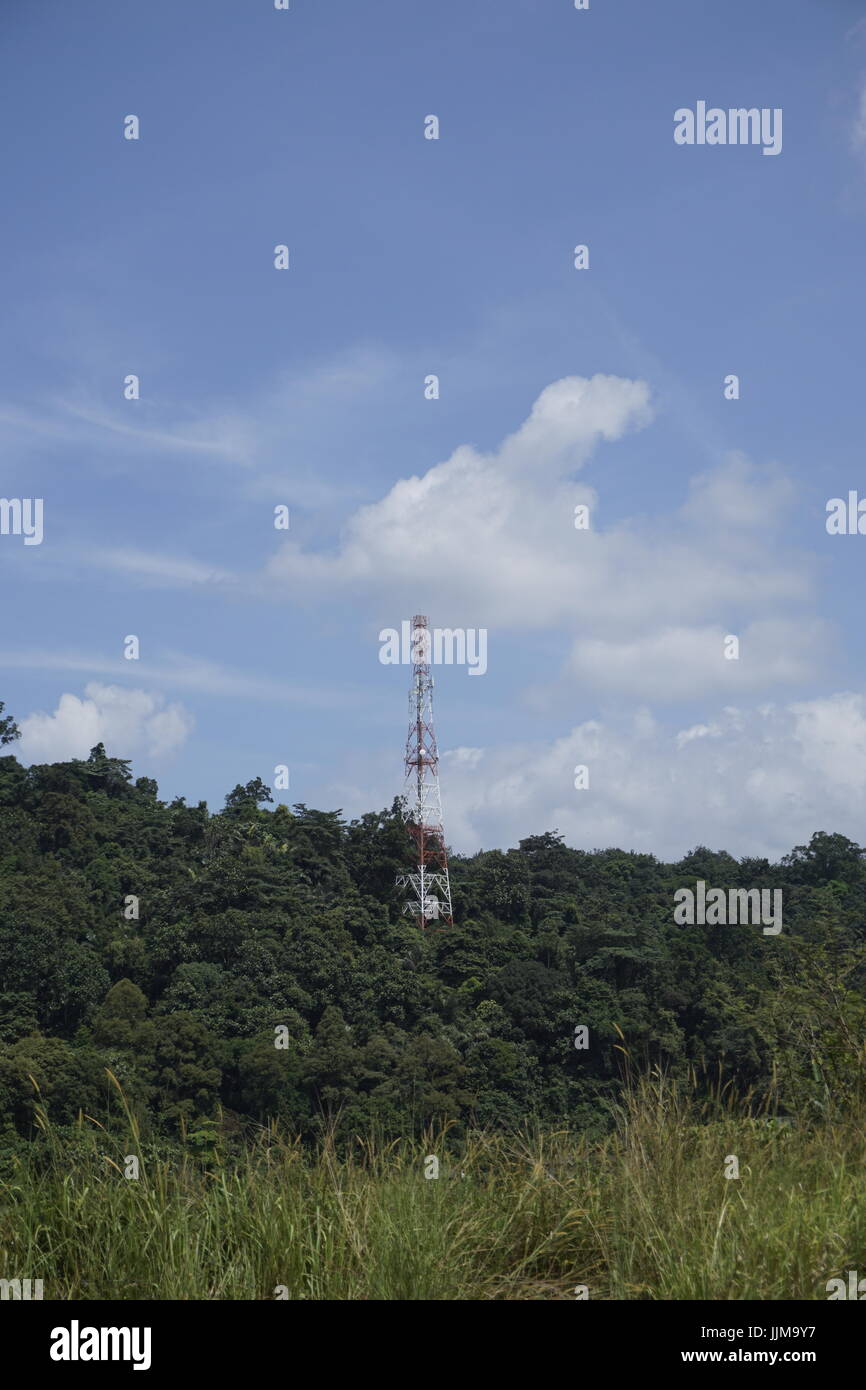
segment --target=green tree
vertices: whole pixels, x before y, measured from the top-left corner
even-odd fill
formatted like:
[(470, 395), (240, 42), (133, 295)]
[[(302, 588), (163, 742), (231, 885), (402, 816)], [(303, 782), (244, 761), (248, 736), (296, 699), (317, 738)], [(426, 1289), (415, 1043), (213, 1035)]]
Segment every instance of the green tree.
[(20, 737), (20, 731), (17, 725), (11, 716), (3, 716), (4, 703), (0, 701), (0, 747), (16, 740)]

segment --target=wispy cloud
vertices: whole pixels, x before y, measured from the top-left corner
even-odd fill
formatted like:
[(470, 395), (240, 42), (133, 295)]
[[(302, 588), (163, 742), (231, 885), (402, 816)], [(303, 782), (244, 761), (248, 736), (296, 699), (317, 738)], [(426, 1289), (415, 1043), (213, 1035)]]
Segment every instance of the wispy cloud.
[(340, 488), (323, 483), (317, 457), (326, 457), (334, 439), (352, 440), (364, 423), (371, 429), (371, 400), (378, 392), (386, 398), (399, 366), (393, 354), (363, 346), (304, 370), (279, 370), (233, 408), (206, 398), (180, 404), (151, 393), (144, 382), (140, 401), (97, 401), (87, 385), (27, 406), (0, 401), (0, 423), (13, 433), (51, 438), (67, 446), (115, 449), (122, 443), (129, 454), (146, 453), (152, 465), (153, 457), (203, 457), (232, 465), (263, 480), (266, 490), (276, 481), (335, 497), (347, 495), (345, 482)]
[(87, 557), (92, 565), (130, 574), (172, 587), (219, 586), (237, 585), (237, 576), (217, 566), (192, 560), (134, 550), (112, 550), (93, 553)]
[[(57, 404), (70, 420), (78, 420), (100, 433), (124, 437), (134, 444), (151, 449), (155, 447), (170, 453), (188, 451), (219, 456), (236, 463), (249, 464), (251, 460), (251, 441), (244, 422), (234, 417), (223, 416), (209, 421), (198, 421), (185, 425), (178, 424), (172, 429), (153, 429), (107, 412), (66, 401)], [(127, 407), (127, 414), (136, 406), (131, 402)]]
[(211, 695), (250, 700), (322, 707), (342, 707), (358, 702), (358, 693), (348, 687), (315, 687), (230, 669), (213, 662), (170, 651), (163, 652), (156, 662), (132, 663), (120, 658), (112, 659), (85, 653), (33, 650), (29, 651), (0, 651), (0, 670), (46, 670), (131, 678), (153, 684), (191, 689)]

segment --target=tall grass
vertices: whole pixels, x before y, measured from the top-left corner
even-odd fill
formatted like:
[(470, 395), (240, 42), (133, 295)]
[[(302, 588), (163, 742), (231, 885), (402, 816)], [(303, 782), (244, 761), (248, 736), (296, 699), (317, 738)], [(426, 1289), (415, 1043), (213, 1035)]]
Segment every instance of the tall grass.
[[(629, 1082), (611, 1134), (593, 1142), (563, 1133), (471, 1134), (455, 1146), (444, 1131), (419, 1143), (358, 1140), (347, 1154), (326, 1139), (314, 1154), (271, 1126), (238, 1155), (164, 1157), (142, 1148), (134, 1122), (120, 1144), (83, 1116), (76, 1141), (56, 1135), (41, 1110), (41, 1160), (15, 1158), (0, 1187), (0, 1278), (43, 1278), (46, 1299), (273, 1299), (281, 1287), (291, 1299), (333, 1300), (572, 1299), (583, 1284), (594, 1299), (825, 1299), (827, 1280), (855, 1268), (866, 1274), (866, 1194), (863, 1183), (864, 1125), (850, 1119), (813, 1127), (779, 1123), (734, 1100), (721, 1084), (707, 1097), (706, 1087), (671, 1082), (658, 1072)], [(141, 1158), (138, 1181), (122, 1175), (128, 1152)], [(439, 1155), (439, 1178), (424, 1179), (424, 1158)], [(739, 1162), (739, 1179), (724, 1177), (731, 1155)]]

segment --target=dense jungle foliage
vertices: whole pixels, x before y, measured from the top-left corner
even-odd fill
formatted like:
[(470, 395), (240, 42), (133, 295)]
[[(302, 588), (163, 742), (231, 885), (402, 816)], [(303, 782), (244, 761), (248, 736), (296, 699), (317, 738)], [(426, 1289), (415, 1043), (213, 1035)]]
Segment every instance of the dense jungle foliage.
[[(511, 1129), (531, 1120), (601, 1135), (623, 1082), (623, 1065), (658, 1065), (665, 1074), (729, 1078), (736, 1092), (781, 1113), (829, 1119), (861, 1097), (864, 1069), (866, 894), (862, 849), (842, 835), (819, 832), (776, 864), (698, 848), (676, 865), (619, 849), (571, 850), (554, 831), (529, 836), (513, 849), (451, 858), (455, 926), (422, 935), (404, 914), (394, 875), (411, 864), (411, 849), (397, 806), (346, 824), (340, 812), (276, 805), (260, 778), (229, 791), (223, 811), (158, 799), (158, 787), (97, 746), (86, 760), (24, 768), (13, 755), (0, 756), (0, 1147), (18, 1150), (40, 1133), (40, 1114), (56, 1126), (73, 1126), (82, 1113), (111, 1128), (126, 1102), (143, 1136), (211, 1145), (216, 1134), (246, 1136), (271, 1119), (304, 1138), (365, 1133), (408, 1137), (445, 1123), (454, 1131)], [(673, 919), (674, 891), (701, 879), (713, 887), (782, 888), (784, 926), (774, 938), (755, 926), (678, 926)], [(13, 745), (17, 730), (0, 716), (0, 742)], [(588, 1028), (588, 1047), (574, 1046), (579, 1025)]]

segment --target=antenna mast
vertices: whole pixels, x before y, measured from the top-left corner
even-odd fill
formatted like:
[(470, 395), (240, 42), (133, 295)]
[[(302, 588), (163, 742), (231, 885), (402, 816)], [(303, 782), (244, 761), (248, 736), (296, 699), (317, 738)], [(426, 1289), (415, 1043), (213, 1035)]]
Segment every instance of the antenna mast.
[(413, 872), (397, 876), (397, 885), (408, 887), (412, 893), (404, 908), (404, 913), (414, 917), (418, 926), (424, 929), (433, 921), (452, 926), (451, 891), (443, 826), (438, 771), (438, 755), (433, 720), (432, 696), (433, 682), (430, 667), (430, 633), (426, 616), (416, 615), (412, 621), (412, 648), (413, 679), (409, 697), (410, 722), (405, 755), (406, 789), (402, 799), (406, 826), (416, 850), (416, 866)]

